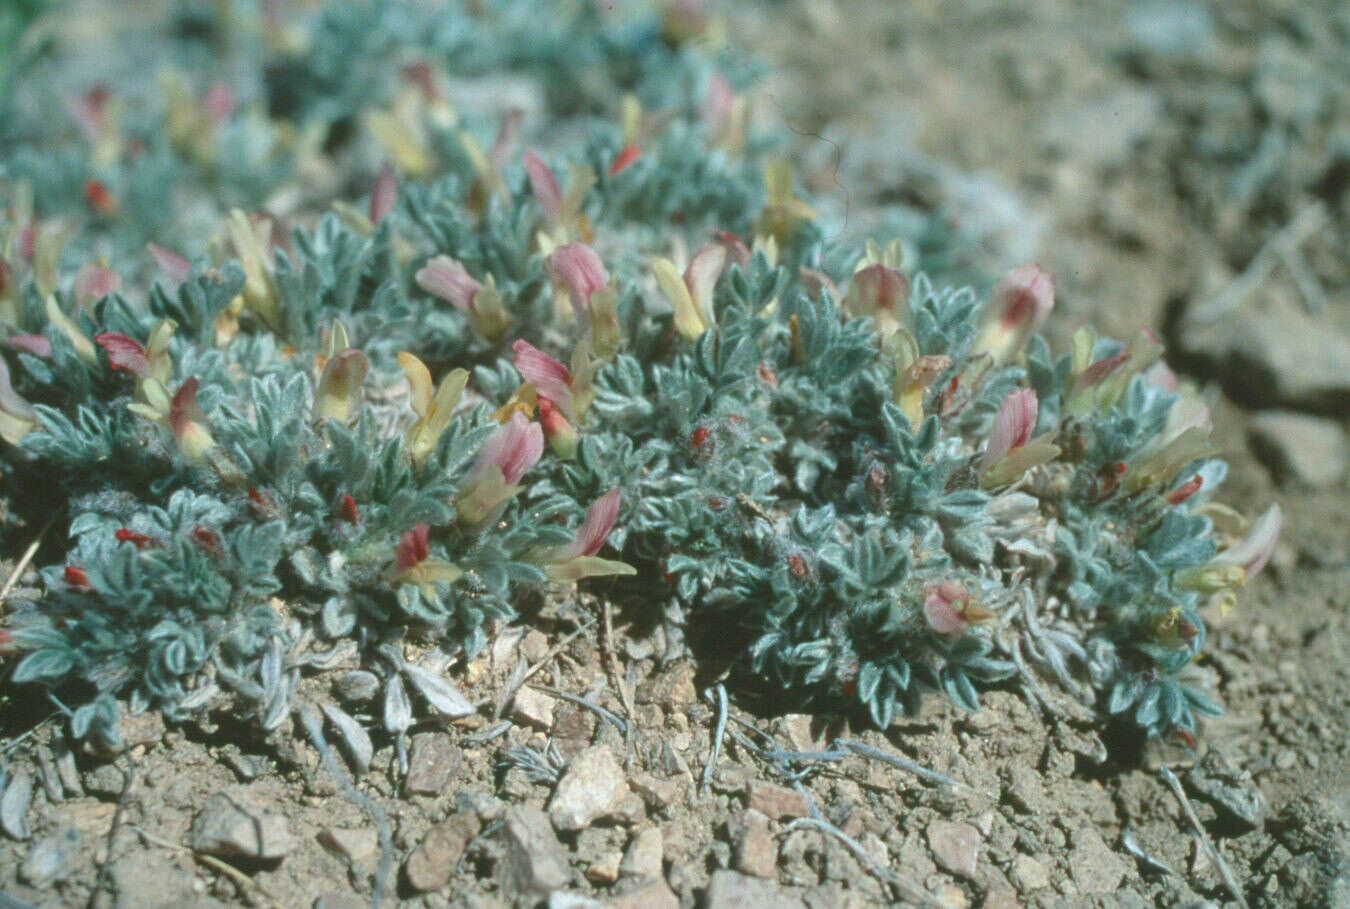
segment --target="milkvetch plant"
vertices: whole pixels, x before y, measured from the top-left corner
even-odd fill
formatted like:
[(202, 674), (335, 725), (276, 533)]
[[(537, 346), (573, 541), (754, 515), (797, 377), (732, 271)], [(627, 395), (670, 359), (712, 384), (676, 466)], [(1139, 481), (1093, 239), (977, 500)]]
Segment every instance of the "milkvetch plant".
[[(586, 3), (555, 39), (512, 2), (491, 25), (467, 13), (438, 29), (411, 4), (332, 7), (317, 18), (305, 50), (269, 48), (269, 65), (294, 77), (268, 86), (267, 107), (291, 118), (292, 130), (250, 118), (248, 93), (176, 85), (154, 124), (124, 123), (101, 92), (78, 98), (79, 150), (66, 170), (16, 153), (7, 163), (0, 243), (0, 430), (4, 490), (14, 516), (56, 515), (59, 558), (41, 566), (41, 596), (16, 601), (7, 619), (14, 680), (74, 691), (76, 734), (114, 739), (118, 698), (180, 718), (229, 703), (272, 730), (292, 715), (302, 676), (363, 667), (378, 674), (383, 725), (401, 739), (412, 719), (405, 679), (432, 711), (454, 715), (465, 703), (434, 670), (451, 654), (479, 652), (496, 629), (576, 585), (741, 643), (740, 671), (776, 683), (805, 705), (858, 704), (881, 726), (934, 690), (973, 710), (982, 686), (1014, 685), (1042, 708), (1117, 717), (1152, 735), (1191, 735), (1197, 716), (1218, 711), (1192, 667), (1204, 644), (1206, 609), (1226, 609), (1269, 558), (1281, 523), (1277, 508), (1249, 523), (1213, 498), (1226, 470), (1209, 443), (1209, 410), (1167, 372), (1147, 331), (1123, 344), (1082, 329), (1058, 356), (1038, 333), (1054, 310), (1054, 278), (1033, 263), (1009, 271), (987, 296), (939, 285), (921, 265), (946, 262), (932, 235), (832, 241), (788, 163), (748, 127), (743, 71), (693, 50), (707, 20), (682, 3), (640, 26), (655, 43), (612, 26)], [(559, 111), (603, 109), (614, 122), (574, 121), (577, 145), (521, 148), (517, 135), (546, 125), (459, 115), (450, 98), (447, 69), (509, 66), (543, 77)], [(315, 196), (342, 156), (318, 138), (339, 123), (362, 131), (382, 163), (363, 178), (369, 191), (293, 228), (251, 207), (286, 188)], [(181, 245), (163, 242), (173, 208), (149, 190), (159, 178), (215, 200)], [(228, 143), (249, 137), (285, 150), (242, 191), (228, 171)], [(599, 61), (637, 83), (600, 101), (585, 67)], [(100, 167), (102, 193), (68, 198), (89, 167)], [(349, 83), (331, 77), (344, 53), (368, 62)], [(349, 732), (355, 720), (329, 703), (328, 719)], [(398, 45), (430, 58), (391, 65)], [(143, 129), (147, 161), (125, 154)]]

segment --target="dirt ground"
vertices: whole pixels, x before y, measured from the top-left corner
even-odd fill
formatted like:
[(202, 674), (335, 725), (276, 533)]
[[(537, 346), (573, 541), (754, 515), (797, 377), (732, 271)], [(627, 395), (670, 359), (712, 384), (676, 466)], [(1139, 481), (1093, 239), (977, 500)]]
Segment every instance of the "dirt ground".
[[(701, 668), (686, 660), (660, 666), (665, 641), (615, 615), (611, 634), (591, 601), (558, 603), (536, 627), (506, 631), (483, 657), (449, 671), (481, 711), (465, 721), (413, 729), (411, 793), (398, 789), (396, 740), (376, 734), (371, 770), (352, 793), (339, 785), (300, 731), (266, 740), (224, 716), (192, 728), (167, 728), (150, 717), (127, 722), (130, 759), (63, 751), (51, 724), (7, 752), (9, 774), (69, 776), (52, 791), (35, 782), (27, 839), (0, 838), (0, 889), (33, 905), (346, 907), (369, 904), (387, 879), (387, 904), (482, 907), (542, 903), (550, 886), (549, 906), (868, 906), (900, 902), (948, 906), (1350, 906), (1350, 515), (1344, 435), (1350, 410), (1350, 72), (1350, 13), (1331, 4), (1037, 2), (1033, 4), (789, 0), (756, 4), (729, 17), (733, 36), (776, 67), (761, 98), (761, 115), (782, 117), (801, 138), (794, 154), (852, 232), (864, 229), (890, 201), (941, 209), (981, 237), (992, 272), (1032, 257), (1056, 274), (1059, 305), (1052, 333), (1062, 339), (1085, 320), (1118, 337), (1146, 327), (1167, 339), (1174, 368), (1213, 392), (1216, 434), (1233, 466), (1223, 499), (1248, 514), (1279, 501), (1286, 522), (1275, 560), (1227, 617), (1214, 616), (1205, 660), (1228, 714), (1201, 727), (1195, 753), (1176, 743), (1144, 747), (1083, 722), (1047, 719), (1011, 693), (991, 692), (979, 714), (964, 714), (936, 699), (882, 734), (832, 717), (783, 716), (731, 696), (729, 731), (714, 773), (702, 783), (720, 710)], [(277, 857), (209, 863), (188, 850), (216, 794)], [(905, 759), (962, 785), (927, 780), (866, 752), (794, 764), (780, 752), (819, 752), (839, 736)], [(1326, 350), (1323, 381), (1294, 382), (1280, 348)], [(1260, 323), (1286, 333), (1254, 353), (1233, 326)], [(515, 703), (496, 711), (503, 692), (533, 669)], [(323, 693), (342, 675), (342, 667), (306, 683)], [(1175, 771), (1188, 802), (1177, 799), (1159, 766)], [(1294, 238), (1263, 268), (1277, 237)], [(627, 737), (602, 712), (629, 720)], [(812, 804), (833, 830), (806, 819)], [(590, 700), (584, 707), (540, 688)], [(1246, 274), (1250, 293), (1230, 291)]]

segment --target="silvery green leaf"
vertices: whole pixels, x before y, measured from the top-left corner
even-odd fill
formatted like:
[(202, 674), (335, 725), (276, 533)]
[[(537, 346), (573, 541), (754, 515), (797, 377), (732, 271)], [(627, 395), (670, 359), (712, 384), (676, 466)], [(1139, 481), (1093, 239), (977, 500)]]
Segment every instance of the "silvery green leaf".
[(402, 667), (409, 680), (423, 696), (431, 707), (443, 715), (453, 719), (471, 715), (476, 712), (475, 708), (461, 692), (442, 676), (415, 664), (405, 663)]
[(262, 713), (261, 724), (264, 730), (270, 731), (279, 727), (285, 720), (289, 714), (289, 687), (284, 680), (280, 680), (274, 688)]
[(6, 834), (17, 840), (26, 840), (31, 834), (27, 816), (31, 804), (34, 786), (33, 777), (25, 771), (18, 771), (10, 780), (0, 798), (0, 826)]
[(35, 749), (38, 765), (40, 781), (49, 801), (54, 803), (63, 801), (64, 793), (50, 748), (45, 745), (40, 745)]
[(267, 648), (262, 661), (259, 673), (259, 680), (267, 694), (268, 699), (274, 696), (276, 688), (282, 676), (285, 648), (280, 637), (275, 635), (268, 639)]
[(191, 712), (205, 707), (220, 691), (219, 687), (212, 681), (198, 687), (179, 702), (178, 709), (187, 712)]
[(342, 738), (344, 752), (351, 762), (353, 771), (359, 778), (368, 772), (373, 755), (373, 747), (370, 737), (360, 723), (340, 708), (328, 702), (321, 702), (320, 708)]
[(355, 605), (348, 598), (335, 596), (328, 599), (324, 604), (321, 615), (321, 622), (323, 633), (330, 638), (338, 638), (350, 633), (356, 625), (357, 613)]
[(357, 661), (358, 647), (355, 641), (347, 640), (335, 645), (328, 650), (321, 652), (312, 652), (305, 657), (304, 662), (313, 667), (320, 670), (330, 670), (343, 665), (355, 665)]
[(297, 576), (305, 585), (312, 586), (318, 584), (321, 564), (321, 556), (311, 547), (306, 546), (293, 552), (290, 557), (289, 561)]
[(413, 718), (411, 705), (400, 675), (392, 675), (385, 685), (384, 712), (383, 722), (387, 731), (401, 735), (411, 726)]
[(347, 702), (364, 703), (373, 699), (378, 692), (380, 681), (378, 677), (372, 673), (364, 670), (353, 670), (343, 674), (333, 681), (333, 693), (342, 700)]

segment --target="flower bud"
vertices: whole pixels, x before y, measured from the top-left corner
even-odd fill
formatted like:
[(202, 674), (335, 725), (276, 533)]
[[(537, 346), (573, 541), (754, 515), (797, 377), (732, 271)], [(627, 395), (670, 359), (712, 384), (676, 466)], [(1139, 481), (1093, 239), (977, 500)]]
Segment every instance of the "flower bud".
[(185, 380), (170, 402), (168, 422), (176, 443), (185, 460), (193, 464), (199, 464), (205, 461), (208, 453), (217, 445), (209, 430), (206, 419), (196, 403), (196, 394), (199, 387), (199, 380), (194, 376)]
[(541, 426), (551, 448), (560, 459), (569, 460), (575, 458), (578, 445), (578, 434), (563, 414), (550, 399), (541, 395), (538, 400)]
[(999, 281), (992, 294), (990, 305), (994, 317), (986, 327), (976, 347), (976, 353), (989, 353), (996, 362), (1004, 362), (1013, 356), (1033, 333), (1039, 329), (1054, 308), (1054, 277), (1033, 263), (1012, 270)]
[(329, 359), (323, 371), (316, 394), (315, 406), (316, 416), (322, 419), (330, 419), (346, 424), (358, 413), (362, 398), (362, 387), (369, 368), (368, 358), (358, 349), (347, 348)]
[(575, 313), (580, 317), (585, 317), (589, 312), (592, 295), (606, 287), (608, 278), (605, 268), (599, 257), (591, 247), (581, 242), (574, 242), (558, 248), (549, 255), (546, 266), (554, 284), (566, 290)]

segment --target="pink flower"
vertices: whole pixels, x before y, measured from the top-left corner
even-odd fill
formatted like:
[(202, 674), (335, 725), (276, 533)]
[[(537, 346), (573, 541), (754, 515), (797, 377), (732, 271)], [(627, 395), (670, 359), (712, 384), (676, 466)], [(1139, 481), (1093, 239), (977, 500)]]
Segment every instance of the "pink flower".
[(839, 299), (838, 287), (830, 276), (823, 271), (805, 266), (799, 266), (798, 280), (809, 297), (817, 300), (824, 291), (828, 291), (835, 300)]
[(606, 576), (633, 576), (637, 570), (626, 563), (597, 557), (596, 553), (601, 549), (613, 527), (618, 514), (621, 498), (620, 490), (616, 488), (602, 496), (591, 505), (581, 525), (577, 530), (572, 541), (543, 554), (544, 568), (549, 577), (558, 582), (574, 582), (584, 578)]
[(539, 425), (527, 420), (523, 414), (516, 412), (486, 440), (476, 463), (475, 474), (493, 465), (498, 468), (507, 484), (516, 484), (528, 469), (538, 462), (543, 453), (544, 441), (543, 431)]
[(725, 77), (719, 73), (714, 73), (709, 80), (706, 94), (700, 109), (700, 116), (711, 133), (717, 134), (723, 129), (731, 115), (735, 97), (733, 88)]
[(994, 289), (991, 304), (1003, 326), (1010, 329), (1028, 326), (1033, 331), (1041, 326), (1053, 310), (1055, 289), (1053, 276), (1038, 265), (1028, 264), (1012, 270), (1001, 279)]
[(947, 635), (956, 633), (965, 629), (968, 623), (964, 615), (970, 597), (961, 585), (951, 582), (944, 582), (928, 589), (923, 608), (924, 614), (930, 628), (938, 634)]
[(22, 228), (18, 233), (16, 239), (16, 247), (22, 259), (32, 262), (35, 254), (37, 235), (38, 234), (37, 225), (30, 223)]
[(489, 159), (492, 172), (499, 175), (505, 164), (519, 131), (519, 127), (524, 118), (523, 110), (519, 108), (512, 108), (502, 116)]
[(1023, 345), (1031, 334), (1040, 328), (1054, 308), (1054, 280), (1052, 275), (1033, 263), (1012, 270), (999, 281), (991, 294), (990, 308), (995, 315), (980, 338), (975, 352), (990, 354), (996, 362), (1005, 361)]
[(395, 549), (395, 562), (388, 579), (395, 585), (409, 583), (419, 587), (428, 600), (436, 597), (435, 584), (439, 582), (452, 583), (462, 577), (462, 571), (456, 566), (444, 560), (430, 558), (429, 543), (429, 526), (424, 523), (419, 523), (401, 535)]
[(83, 94), (64, 98), (64, 105), (79, 126), (86, 139), (91, 142), (96, 141), (102, 133), (107, 122), (107, 104), (111, 92), (104, 86), (98, 85), (91, 88)]
[(1177, 375), (1170, 369), (1164, 361), (1159, 360), (1143, 373), (1146, 383), (1172, 393), (1177, 389), (1179, 382)]
[(728, 264), (734, 264), (743, 269), (748, 267), (751, 257), (750, 250), (742, 238), (736, 234), (728, 231), (714, 230), (714, 240), (727, 249)]
[(955, 582), (947, 581), (928, 588), (924, 604), (924, 614), (930, 628), (938, 634), (949, 635), (964, 631), (969, 625), (982, 623), (994, 618), (995, 613), (973, 600), (963, 585)]
[(728, 256), (726, 247), (711, 242), (696, 252), (681, 275), (670, 260), (658, 257), (651, 262), (652, 273), (658, 286), (673, 309), (675, 327), (679, 334), (689, 340), (696, 340), (716, 324), (713, 300), (715, 288)]
[(605, 288), (608, 282), (608, 275), (600, 258), (590, 246), (581, 242), (572, 242), (553, 251), (547, 261), (547, 268), (553, 280), (567, 289), (574, 311), (581, 317), (589, 312), (591, 295)]
[(538, 400), (541, 427), (554, 453), (563, 460), (570, 460), (575, 457), (578, 445), (578, 433), (560, 410), (548, 397), (540, 396)]
[(402, 534), (395, 550), (395, 561), (397, 570), (401, 572), (407, 572), (427, 559), (429, 555), (429, 526), (424, 523), (419, 523), (412, 529)]
[(1034, 389), (1015, 389), (1006, 396), (994, 419), (981, 468), (987, 470), (1011, 452), (1027, 444), (1035, 427), (1038, 413), (1038, 399)]
[(187, 259), (176, 253), (152, 243), (147, 243), (147, 249), (155, 259), (158, 265), (173, 282), (180, 284), (188, 279), (190, 272), (190, 264)]
[(6, 342), (11, 348), (28, 353), (41, 358), (50, 358), (52, 349), (51, 342), (45, 335), (37, 334), (18, 334), (7, 337)]
[(34, 417), (32, 407), (28, 401), (18, 394), (12, 386), (8, 368), (4, 360), (0, 357), (0, 409), (12, 416), (27, 419)]
[(113, 370), (129, 372), (138, 377), (144, 377), (149, 371), (149, 361), (144, 347), (138, 342), (123, 334), (115, 332), (105, 332), (94, 336), (94, 342), (104, 349), (107, 354), (110, 366)]
[(621, 491), (615, 488), (603, 495), (590, 506), (583, 522), (577, 530), (573, 541), (554, 550), (550, 557), (551, 561), (562, 562), (581, 556), (593, 556), (601, 549), (617, 518), (621, 502)]
[(869, 316), (876, 320), (878, 329), (885, 335), (893, 333), (900, 325), (900, 308), (907, 305), (910, 287), (908, 278), (896, 269), (878, 262), (860, 269), (853, 274), (843, 303), (847, 311), (856, 316)]
[(471, 276), (460, 262), (444, 255), (437, 255), (415, 274), (415, 281), (422, 289), (449, 302), (462, 312), (467, 313), (471, 311), (474, 297), (481, 290), (483, 285)]
[(1282, 510), (1278, 504), (1274, 504), (1252, 523), (1245, 537), (1219, 554), (1214, 561), (1224, 564), (1239, 565), (1244, 569), (1244, 579), (1249, 580), (1261, 571), (1271, 558), (1277, 542), (1282, 522)]
[(523, 163), (533, 192), (545, 216), (546, 221), (551, 225), (557, 223), (561, 215), (562, 201), (562, 193), (553, 172), (532, 148), (524, 153)]
[(704, 317), (710, 324), (714, 321), (712, 317), (712, 300), (716, 285), (724, 269), (729, 251), (719, 244), (707, 244), (694, 253), (686, 267), (683, 277), (696, 306), (704, 313)]
[(378, 224), (392, 209), (397, 199), (397, 181), (392, 167), (387, 161), (381, 168), (373, 185), (369, 205), (369, 218), (372, 224)]
[(74, 279), (73, 290), (77, 308), (87, 308), (121, 287), (121, 279), (118, 273), (109, 268), (91, 263), (87, 263), (79, 268)]
[(566, 414), (572, 414), (573, 396), (571, 387), (572, 377), (567, 367), (559, 361), (541, 351), (522, 339), (513, 343), (513, 364), (524, 380), (532, 385), (542, 397), (557, 405)]
[(1130, 357), (1128, 351), (1122, 351), (1112, 356), (1106, 357), (1091, 364), (1083, 371), (1080, 380), (1084, 386), (1092, 386), (1097, 385), (1113, 373), (1122, 365), (1128, 361)]
[(233, 87), (229, 83), (222, 81), (216, 81), (208, 89), (203, 100), (203, 106), (213, 126), (219, 126), (229, 115), (235, 107), (235, 95)]
[(949, 580), (927, 588), (923, 609), (925, 618), (931, 630), (940, 635), (952, 635), (964, 631), (969, 625), (982, 623), (996, 617), (994, 613), (973, 599), (962, 584)]
[(171, 431), (180, 451), (190, 463), (201, 463), (216, 444), (209, 430), (206, 419), (196, 402), (196, 394), (199, 387), (199, 380), (194, 376), (185, 380), (171, 400), (168, 420)]
[(0, 358), (0, 437), (13, 446), (37, 426), (37, 418), (30, 403), (16, 392), (11, 383), (8, 368), (3, 358)]

